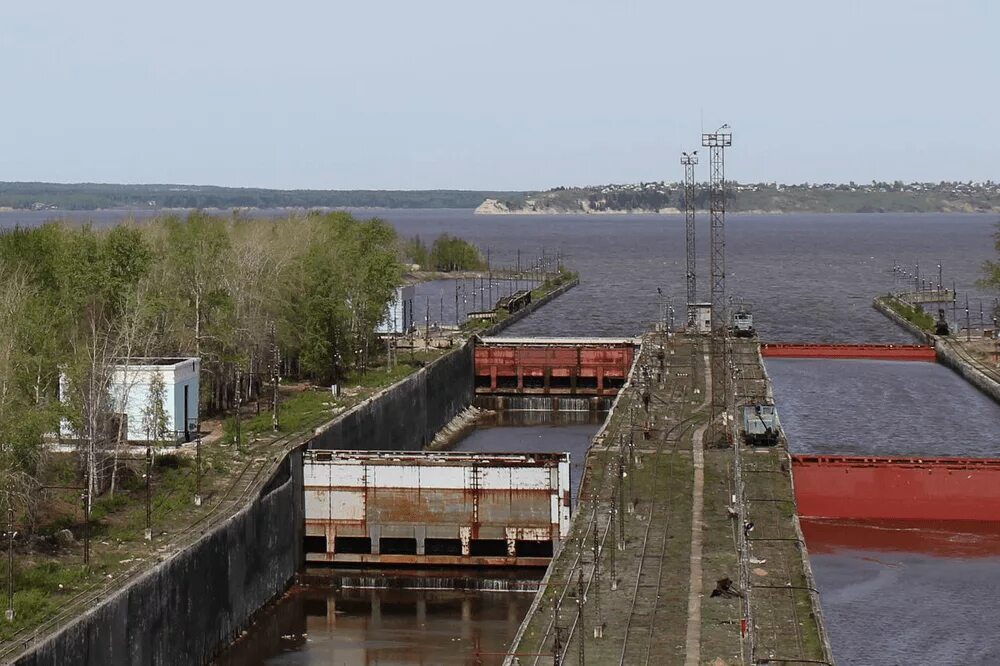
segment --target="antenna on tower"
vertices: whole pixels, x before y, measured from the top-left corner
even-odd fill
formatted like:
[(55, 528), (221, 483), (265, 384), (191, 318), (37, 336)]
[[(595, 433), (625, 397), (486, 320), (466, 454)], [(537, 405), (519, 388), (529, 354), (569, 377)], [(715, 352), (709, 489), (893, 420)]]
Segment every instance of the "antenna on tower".
[(693, 330), (696, 322), (696, 314), (694, 305), (697, 300), (696, 269), (696, 239), (695, 216), (695, 191), (694, 168), (698, 163), (697, 150), (691, 153), (681, 152), (681, 163), (684, 167), (684, 193), (686, 236), (686, 271), (687, 303), (687, 323), (689, 330)]

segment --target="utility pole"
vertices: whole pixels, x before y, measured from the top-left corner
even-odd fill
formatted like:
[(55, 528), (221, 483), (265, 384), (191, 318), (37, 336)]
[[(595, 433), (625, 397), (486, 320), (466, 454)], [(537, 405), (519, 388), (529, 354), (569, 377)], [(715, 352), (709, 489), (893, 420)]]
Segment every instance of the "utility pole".
[(145, 540), (150, 541), (152, 537), (151, 526), (151, 487), (152, 457), (151, 448), (147, 445), (145, 455), (146, 468), (145, 481), (145, 495), (146, 525), (144, 533)]
[(83, 502), (84, 522), (84, 566), (89, 569), (90, 551), (90, 480), (90, 470), (89, 465), (84, 473), (84, 491), (82, 495)]
[[(710, 148), (710, 263), (711, 285), (711, 351), (712, 373), (711, 416), (714, 443), (718, 446), (725, 435), (726, 400), (728, 383), (726, 340), (728, 325), (725, 295), (726, 270), (725, 265), (725, 148), (732, 146), (732, 133), (722, 131), (730, 128), (725, 124), (713, 133), (702, 135), (702, 146)], [(724, 422), (715, 423), (720, 417)]]
[(969, 297), (966, 293), (965, 302), (966, 328), (967, 338), (967, 342), (971, 342), (971, 329), (970, 314)]
[(198, 424), (198, 429), (196, 433), (196, 490), (194, 498), (194, 505), (200, 507), (202, 503), (201, 488), (202, 467), (201, 446), (200, 424)]
[(694, 168), (698, 163), (697, 150), (690, 153), (682, 152), (681, 163), (684, 167), (684, 191), (685, 213), (686, 243), (686, 262), (687, 312), (688, 328), (694, 328), (696, 314), (693, 305), (697, 300), (696, 269), (696, 236), (695, 183)]
[(241, 405), (242, 401), (241, 388), (242, 381), (241, 372), (241, 368), (236, 368), (235, 395), (236, 408), (235, 415), (235, 445), (238, 450), (242, 450), (241, 425)]
[(578, 620), (577, 618), (579, 649), (579, 666), (585, 666), (585, 655), (584, 610), (584, 591), (583, 572), (582, 567), (578, 569), (577, 600)]
[(601, 630), (602, 624), (600, 600), (600, 590), (601, 586), (600, 577), (600, 561), (601, 551), (599, 541), (599, 536), (598, 499), (596, 493), (592, 498), (593, 533), (592, 542), (594, 565), (592, 576), (592, 580), (596, 581), (594, 588), (595, 621), (593, 630), (594, 634), (594, 638), (601, 638)]
[(952, 295), (953, 309), (953, 320), (956, 330), (956, 334), (959, 327), (957, 316), (957, 295), (956, 284), (953, 279)]
[(455, 323), (457, 329), (459, 325), (459, 283), (457, 279), (455, 282)]
[(280, 359), (280, 354), (276, 339), (275, 328), (274, 322), (272, 322), (270, 329), (272, 360), (272, 431), (277, 432), (280, 426), (279, 421), (279, 391)]
[(15, 533), (14, 528), (14, 511), (12, 503), (12, 498), (8, 492), (8, 607), (4, 616), (8, 622), (12, 622), (15, 618), (15, 614), (13, 602), (14, 588), (14, 571), (13, 548), (13, 542)]

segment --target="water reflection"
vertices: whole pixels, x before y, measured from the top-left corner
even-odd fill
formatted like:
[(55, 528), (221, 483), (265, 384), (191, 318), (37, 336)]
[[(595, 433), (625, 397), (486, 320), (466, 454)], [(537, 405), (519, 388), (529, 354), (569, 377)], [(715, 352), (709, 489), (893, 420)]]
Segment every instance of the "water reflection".
[(1000, 593), (1000, 526), (980, 523), (861, 523), (803, 520), (803, 527), (837, 664), (864, 666), (875, 663), (896, 664), (1000, 664), (1000, 637), (995, 630), (997, 621), (989, 608)]
[(532, 594), (513, 592), (422, 590), (323, 589), (310, 587), (293, 589), (282, 601), (268, 609), (249, 633), (216, 661), (221, 666), (266, 664), (274, 665), (323, 664), (338, 665), (444, 665), (499, 664), (532, 600)]

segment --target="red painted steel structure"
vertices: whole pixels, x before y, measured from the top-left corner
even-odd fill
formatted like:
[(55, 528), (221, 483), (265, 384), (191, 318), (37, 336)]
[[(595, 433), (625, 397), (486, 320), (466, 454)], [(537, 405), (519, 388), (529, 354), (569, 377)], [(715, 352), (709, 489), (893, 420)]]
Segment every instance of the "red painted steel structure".
[(831, 518), (855, 520), (978, 521), (1000, 521), (1000, 459), (891, 457), (868, 457), (821, 455), (795, 455), (793, 459), (793, 472), (799, 515), (806, 518)]
[(936, 362), (936, 353), (933, 347), (920, 345), (836, 344), (806, 344), (768, 343), (761, 345), (761, 352), (763, 357), (784, 358), (854, 359), (879, 360), (917, 361)]
[(475, 358), (476, 392), (480, 394), (518, 394), (614, 396), (625, 382), (635, 357), (634, 341), (622, 339), (511, 339), (493, 338), (476, 345)]

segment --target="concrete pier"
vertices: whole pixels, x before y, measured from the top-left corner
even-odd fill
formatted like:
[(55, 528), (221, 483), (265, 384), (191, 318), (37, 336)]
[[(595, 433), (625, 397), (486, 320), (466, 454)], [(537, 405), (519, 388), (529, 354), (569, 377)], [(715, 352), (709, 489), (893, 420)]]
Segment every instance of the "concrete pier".
[[(703, 443), (710, 412), (707, 387), (711, 385), (705, 338), (646, 335), (628, 380), (617, 397), (608, 421), (591, 446), (577, 511), (569, 535), (548, 570), (539, 593), (508, 654), (506, 664), (673, 664), (828, 663), (832, 662), (796, 516), (789, 457), (785, 445), (757, 451), (741, 445), (707, 449)], [(736, 396), (731, 407), (769, 397), (770, 390), (756, 341), (731, 341), (730, 352)], [(737, 442), (740, 436), (729, 420), (725, 427)]]

